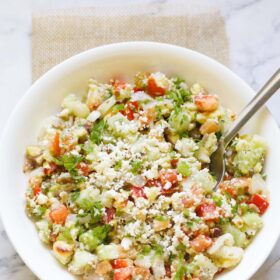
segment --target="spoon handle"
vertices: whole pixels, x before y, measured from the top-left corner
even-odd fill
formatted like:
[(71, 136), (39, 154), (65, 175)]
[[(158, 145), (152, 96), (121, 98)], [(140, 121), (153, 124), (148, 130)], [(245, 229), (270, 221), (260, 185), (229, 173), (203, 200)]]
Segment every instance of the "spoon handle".
[(224, 143), (225, 147), (226, 147), (239, 131), (255, 113), (257, 111), (262, 107), (265, 103), (280, 87), (280, 70), (279, 68), (276, 72), (263, 87), (254, 97), (249, 103), (241, 112), (238, 116), (230, 130), (227, 133), (224, 138)]

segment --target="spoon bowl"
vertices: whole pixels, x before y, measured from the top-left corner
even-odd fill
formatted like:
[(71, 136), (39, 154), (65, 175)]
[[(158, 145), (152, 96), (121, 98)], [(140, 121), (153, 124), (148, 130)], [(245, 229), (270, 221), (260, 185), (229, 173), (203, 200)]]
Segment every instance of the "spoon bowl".
[(223, 180), (225, 172), (226, 167), (225, 162), (225, 152), (227, 147), (231, 141), (237, 134), (239, 131), (250, 119), (266, 102), (280, 87), (280, 68), (276, 72), (263, 87), (253, 98), (241, 112), (233, 124), (231, 128), (220, 140), (218, 144), (218, 148), (216, 150), (211, 156), (210, 164), (209, 168), (211, 173), (216, 179), (216, 184), (213, 191), (216, 191), (219, 185)]

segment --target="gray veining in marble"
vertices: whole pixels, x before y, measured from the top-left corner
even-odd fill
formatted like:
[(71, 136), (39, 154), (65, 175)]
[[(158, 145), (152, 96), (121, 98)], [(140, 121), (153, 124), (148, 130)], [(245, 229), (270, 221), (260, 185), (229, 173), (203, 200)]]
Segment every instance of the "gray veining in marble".
[[(255, 89), (259, 88), (280, 65), (280, 0), (274, 0), (201, 0), (200, 3), (215, 5), (219, 7), (226, 21), (226, 27), (230, 43), (231, 69), (247, 82)], [(0, 107), (0, 134), (9, 114), (19, 99), (29, 86), (31, 82), (31, 52), (30, 48), (31, 26), (31, 12), (41, 10), (59, 8), (81, 7), (93, 5), (130, 5), (136, 2), (156, 3), (158, 13), (161, 7), (172, 0), (88, 0), (62, 0), (58, 1), (54, 0), (45, 1), (41, 0), (0, 0), (0, 94), (1, 98)], [(24, 264), (18, 256), (9, 241), (0, 221), (0, 280), (32, 280), (36, 278)], [(268, 259), (252, 279), (257, 280), (275, 280), (280, 279), (280, 240)], [(272, 98), (268, 106), (280, 125), (280, 93)]]

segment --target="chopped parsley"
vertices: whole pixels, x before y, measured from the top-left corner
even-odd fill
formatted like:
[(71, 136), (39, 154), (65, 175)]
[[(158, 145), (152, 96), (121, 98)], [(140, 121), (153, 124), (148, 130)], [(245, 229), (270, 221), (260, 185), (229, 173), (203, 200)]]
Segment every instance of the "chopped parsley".
[(232, 214), (236, 214), (238, 211), (238, 204), (236, 203), (232, 208), (231, 210)]
[(93, 126), (90, 136), (90, 140), (95, 144), (97, 144), (97, 145), (101, 143), (103, 134), (105, 129), (106, 129), (107, 125), (105, 120), (103, 119), (98, 122), (98, 123)]
[(72, 192), (70, 196), (71, 197), (71, 201), (75, 202), (78, 198), (80, 195), (80, 191), (74, 191), (76, 192)]
[(118, 171), (121, 169), (122, 165), (122, 160), (120, 160), (116, 162), (114, 166), (114, 168), (117, 172)]
[(114, 113), (118, 113), (120, 111), (124, 110), (125, 108), (124, 104), (117, 104), (113, 107), (112, 112)]
[(164, 252), (163, 247), (157, 244), (153, 244), (152, 247), (155, 252), (155, 254), (160, 256), (163, 255)]
[(187, 252), (186, 251), (186, 247), (183, 243), (179, 243), (176, 248), (177, 251), (183, 253)]
[(81, 155), (76, 155), (70, 154), (68, 155), (64, 155), (59, 158), (59, 164), (63, 166), (70, 174), (74, 176), (77, 175), (77, 171), (76, 168), (77, 166), (82, 160), (83, 159)]
[(186, 227), (192, 227), (194, 224), (195, 223), (191, 221), (187, 221), (186, 225), (188, 226)]
[(133, 175), (137, 175), (138, 174), (140, 170), (142, 165), (142, 161), (138, 160), (134, 160), (130, 162), (131, 166), (131, 173), (132, 171)]
[(174, 89), (167, 92), (167, 96), (168, 98), (173, 100), (175, 105), (175, 108), (180, 108), (185, 102), (190, 101), (191, 101), (191, 92), (182, 88), (176, 88), (178, 89)]
[(100, 221), (102, 216), (102, 207), (103, 209), (102, 203), (98, 201), (99, 202), (95, 202), (92, 206), (91, 209), (90, 213), (91, 211), (91, 223), (95, 223)]
[(185, 276), (187, 272), (186, 266), (184, 264), (180, 263), (178, 266), (178, 268), (174, 277), (174, 280), (184, 280), (185, 278)]
[(216, 205), (216, 206), (221, 207), (222, 205), (222, 198), (218, 196), (215, 194), (213, 194), (212, 198), (214, 202)]

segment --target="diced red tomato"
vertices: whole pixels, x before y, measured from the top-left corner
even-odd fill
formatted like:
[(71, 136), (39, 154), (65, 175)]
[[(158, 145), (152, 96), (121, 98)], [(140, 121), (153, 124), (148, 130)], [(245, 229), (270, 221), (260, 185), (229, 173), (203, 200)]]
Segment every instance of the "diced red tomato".
[(227, 193), (231, 196), (233, 197), (237, 196), (238, 190), (239, 189), (241, 188), (244, 189), (248, 188), (249, 184), (249, 182), (248, 178), (244, 177), (239, 177), (241, 178), (231, 178), (230, 180), (226, 180), (221, 183), (220, 185), (220, 189), (221, 189), (223, 193)]
[(144, 192), (144, 188), (142, 187), (138, 187), (134, 186), (130, 189), (132, 190), (132, 194), (136, 197), (142, 197), (146, 198), (146, 196)]
[(104, 221), (105, 219), (105, 223), (109, 223), (114, 217), (116, 210), (115, 208), (107, 208), (105, 209), (106, 215)]
[(185, 208), (189, 208), (189, 207), (193, 206), (194, 202), (194, 199), (190, 197), (186, 197), (182, 199), (182, 202)]
[(176, 158), (174, 159), (172, 159), (171, 162), (170, 162), (172, 167), (175, 168), (176, 168), (178, 163), (178, 159)]
[(134, 120), (134, 113), (138, 111), (139, 107), (139, 105), (137, 101), (131, 101), (126, 104), (125, 109), (120, 111), (123, 115), (127, 117), (128, 120)]
[(129, 267), (126, 267), (124, 268), (115, 269), (114, 271), (114, 275), (113, 280), (130, 280), (132, 277), (132, 269)]
[[(163, 168), (160, 172), (159, 178), (161, 183), (161, 193), (164, 195), (171, 195), (177, 191), (178, 191), (177, 187), (178, 179), (176, 170), (171, 169), (165, 170)], [(167, 187), (168, 185), (169, 183), (169, 187)]]
[(134, 87), (133, 90), (134, 92), (143, 91), (143, 89), (141, 88)]
[(53, 153), (55, 156), (59, 156), (61, 154), (60, 141), (60, 133), (58, 132), (57, 131), (54, 137), (51, 149)]
[(160, 180), (162, 185), (164, 185), (169, 182), (170, 183), (173, 185), (178, 183), (177, 171), (175, 170), (170, 169), (166, 170), (162, 169), (160, 172)]
[(41, 191), (41, 189), (40, 184), (36, 183), (33, 188), (33, 192), (34, 196), (37, 196)]
[(44, 174), (48, 176), (49, 176), (57, 169), (57, 165), (55, 163), (51, 162), (49, 163), (49, 167), (45, 167), (44, 170)]
[(125, 259), (117, 259), (112, 261), (112, 265), (113, 269), (115, 269), (124, 268), (129, 266), (129, 262)]
[(88, 176), (89, 174), (89, 165), (83, 162), (82, 162), (78, 164), (77, 167), (80, 171), (81, 170), (84, 176)]
[(67, 217), (68, 215), (68, 210), (65, 205), (61, 204), (55, 209), (50, 212), (49, 216), (53, 223), (64, 225)]
[(191, 247), (197, 252), (202, 252), (208, 249), (212, 244), (212, 239), (210, 237), (200, 234), (202, 235), (199, 235), (194, 239), (191, 241), (190, 242)]
[(237, 190), (234, 188), (228, 185), (230, 184), (226, 183), (230, 181), (225, 181), (221, 183), (219, 187), (222, 191), (223, 195), (224, 193), (228, 193), (231, 197), (235, 197), (237, 194)]
[(114, 88), (118, 90), (119, 89), (125, 89), (127, 85), (124, 81), (116, 79), (113, 79), (110, 81)]
[(167, 196), (171, 196), (173, 193), (178, 192), (178, 187), (176, 185), (172, 186), (172, 187), (168, 189), (164, 189), (162, 186), (161, 193), (161, 194)]
[(155, 79), (151, 76), (148, 79), (148, 94), (154, 97), (157, 96), (161, 96), (165, 94), (166, 90), (165, 88), (158, 86)]
[(249, 204), (253, 204), (257, 206), (259, 210), (260, 214), (264, 214), (267, 209), (269, 206), (269, 202), (260, 195), (258, 194), (254, 194), (249, 202)]
[(212, 220), (214, 220), (218, 218), (219, 216), (219, 214), (214, 203), (208, 203), (210, 204), (205, 203), (201, 203), (201, 204), (197, 206), (195, 210), (197, 215), (207, 221)]
[(161, 183), (160, 183), (159, 179), (150, 179), (146, 182), (145, 186), (150, 187), (162, 187)]
[(194, 102), (199, 111), (204, 112), (210, 112), (215, 111), (218, 107), (218, 100), (216, 96), (210, 95), (196, 95), (194, 98)]
[(128, 103), (128, 107), (129, 106), (133, 109), (138, 110), (139, 106), (138, 101), (132, 101)]

